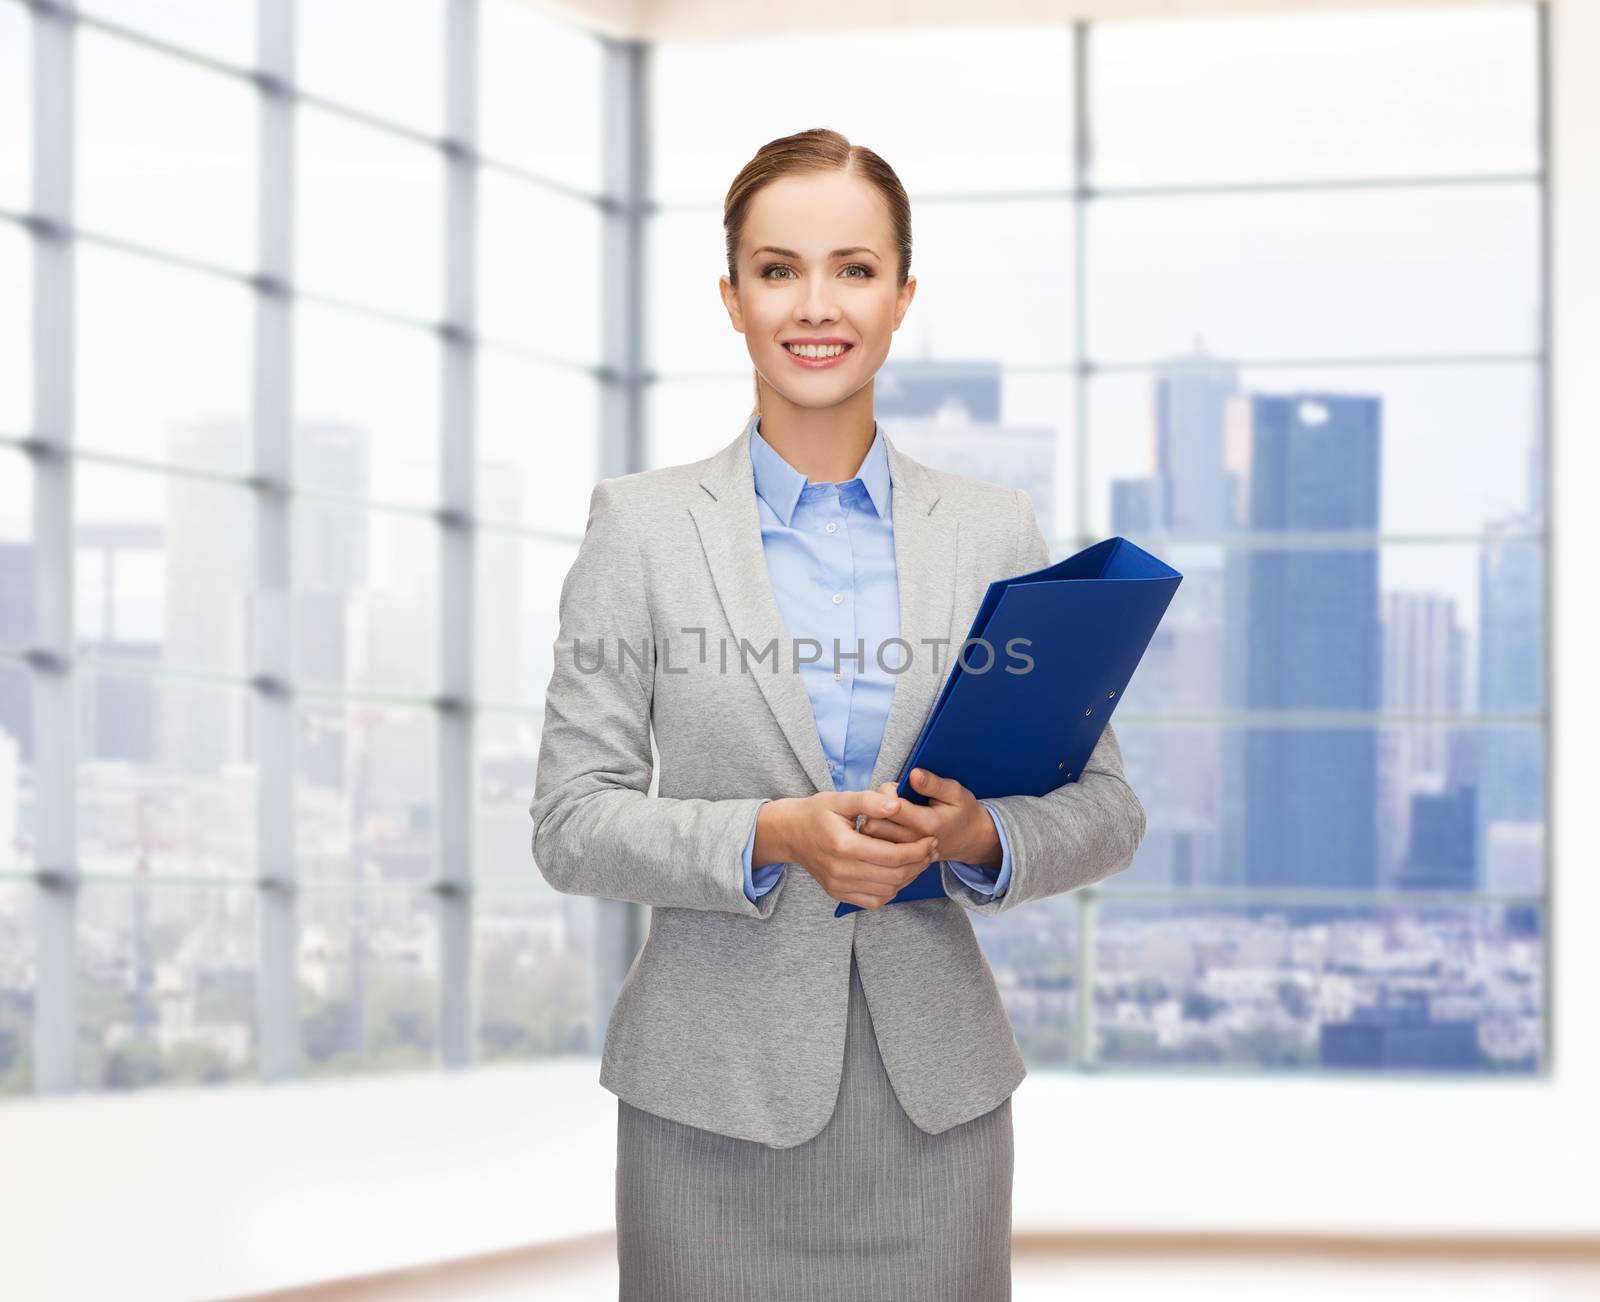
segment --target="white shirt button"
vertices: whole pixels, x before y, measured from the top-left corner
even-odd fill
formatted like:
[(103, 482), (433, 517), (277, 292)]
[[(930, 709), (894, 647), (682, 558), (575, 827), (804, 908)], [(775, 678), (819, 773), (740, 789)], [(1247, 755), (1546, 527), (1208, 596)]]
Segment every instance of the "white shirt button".
[(841, 604), (844, 598), (842, 593), (835, 593), (832, 597), (833, 604)]
[(833, 675), (835, 680), (841, 680), (843, 675), (842, 674), (842, 670), (838, 670), (836, 669)]
[(830, 521), (825, 524), (825, 531), (831, 534), (836, 531), (838, 522)]

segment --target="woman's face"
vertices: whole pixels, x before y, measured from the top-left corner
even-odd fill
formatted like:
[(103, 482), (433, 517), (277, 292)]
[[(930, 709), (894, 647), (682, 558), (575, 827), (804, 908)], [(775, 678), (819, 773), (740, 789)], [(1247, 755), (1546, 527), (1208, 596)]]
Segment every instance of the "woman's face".
[[(735, 290), (725, 275), (719, 286), (734, 328), (743, 334), (754, 365), (765, 382), (795, 406), (817, 409), (837, 405), (869, 383), (887, 358), (891, 339), (915, 294), (914, 276), (902, 290), (896, 283), (898, 264), (889, 216), (876, 187), (860, 177), (841, 171), (779, 178), (759, 191), (749, 207), (738, 257), (739, 285)], [(787, 345), (797, 340), (839, 340), (846, 347), (838, 358), (796, 356)]]

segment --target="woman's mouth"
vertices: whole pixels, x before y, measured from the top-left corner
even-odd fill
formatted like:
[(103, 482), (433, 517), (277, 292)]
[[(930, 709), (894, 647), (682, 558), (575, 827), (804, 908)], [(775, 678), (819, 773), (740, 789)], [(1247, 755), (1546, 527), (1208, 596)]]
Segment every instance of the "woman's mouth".
[(852, 348), (851, 344), (818, 346), (808, 345), (786, 345), (783, 349), (796, 363), (809, 369), (824, 369), (838, 363)]

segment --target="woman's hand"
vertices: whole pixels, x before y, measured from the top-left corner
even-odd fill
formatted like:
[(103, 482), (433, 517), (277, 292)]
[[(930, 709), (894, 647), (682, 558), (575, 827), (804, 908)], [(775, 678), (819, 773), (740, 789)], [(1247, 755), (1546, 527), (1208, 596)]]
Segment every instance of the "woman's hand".
[(872, 910), (888, 902), (938, 858), (939, 838), (931, 834), (891, 838), (869, 835), (855, 829), (857, 815), (869, 815), (869, 822), (895, 814), (905, 803), (893, 795), (892, 789), (888, 794), (870, 791), (819, 792), (807, 797), (788, 797), (767, 802), (758, 813), (753, 863), (796, 862), (806, 869), (832, 899)]
[[(862, 834), (904, 844), (932, 835), (942, 849), (940, 858), (998, 869), (1002, 861), (1002, 848), (992, 819), (970, 790), (954, 779), (940, 777), (918, 767), (911, 772), (912, 788), (931, 799), (927, 806), (897, 799), (898, 811), (869, 818), (860, 829)], [(894, 797), (897, 783), (885, 782), (876, 789), (879, 794)]]

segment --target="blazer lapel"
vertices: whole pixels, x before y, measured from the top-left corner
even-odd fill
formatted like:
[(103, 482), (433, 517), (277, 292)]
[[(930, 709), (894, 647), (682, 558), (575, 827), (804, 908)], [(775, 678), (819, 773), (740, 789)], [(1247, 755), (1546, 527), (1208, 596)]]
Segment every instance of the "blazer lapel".
[[(754, 414), (736, 439), (710, 458), (700, 482), (710, 496), (690, 506), (713, 581), (736, 643), (729, 651), (730, 665), (738, 666), (739, 649), (748, 641), (751, 649), (748, 665), (779, 728), (817, 790), (837, 790), (817, 730), (809, 694), (795, 665), (791, 637), (783, 621), (766, 564), (748, 442)], [(871, 786), (893, 777), (920, 728), (949, 668), (954, 647), (939, 651), (941, 673), (932, 672), (934, 648), (922, 645), (921, 638), (951, 637), (959, 522), (947, 522), (934, 511), (939, 497), (923, 467), (897, 450), (884, 432), (892, 487), (891, 503), (897, 570), (901, 636), (910, 647), (911, 667), (897, 676)], [(906, 648), (887, 648), (883, 658), (892, 665), (904, 661)], [(775, 641), (777, 660), (754, 658)]]
[[(755, 418), (753, 414), (738, 437), (712, 457), (700, 482), (711, 496), (690, 506), (711, 575), (736, 644), (727, 650), (731, 672), (751, 672), (786, 740), (817, 790), (835, 790), (816, 727), (808, 693), (793, 661), (793, 650), (767, 571), (747, 439)], [(746, 669), (738, 658), (746, 643), (751, 647)], [(776, 657), (757, 660), (775, 642)]]
[[(959, 544), (959, 519), (936, 510), (940, 493), (924, 466), (899, 451), (884, 432), (893, 488), (891, 507), (897, 568), (901, 638), (909, 645), (910, 667), (897, 676), (870, 787), (894, 778), (916, 738), (952, 664), (955, 646), (926, 646), (922, 639), (951, 638)], [(885, 660), (896, 664), (909, 653), (903, 647), (884, 655)]]

